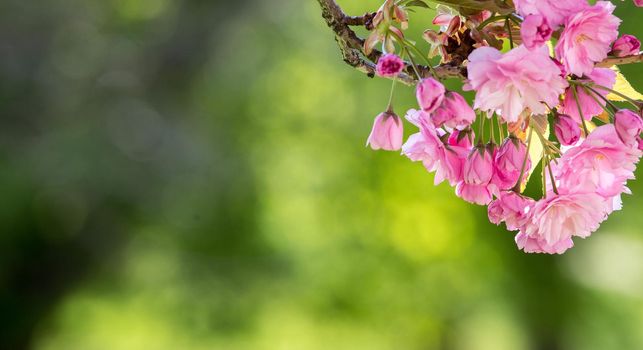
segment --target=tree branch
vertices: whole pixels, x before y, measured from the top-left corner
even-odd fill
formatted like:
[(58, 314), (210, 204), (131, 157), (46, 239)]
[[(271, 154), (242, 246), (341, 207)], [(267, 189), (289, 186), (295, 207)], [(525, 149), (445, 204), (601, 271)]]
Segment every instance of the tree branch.
[[(375, 50), (368, 56), (363, 53), (364, 40), (358, 37), (354, 31), (348, 26), (353, 25), (363, 25), (368, 27), (372, 18), (373, 14), (369, 14), (359, 17), (351, 17), (346, 15), (334, 0), (318, 0), (322, 10), (322, 15), (328, 26), (332, 29), (336, 36), (336, 40), (340, 49), (343, 58), (346, 63), (371, 77), (375, 77), (377, 59), (383, 54), (379, 51)], [(448, 78), (452, 77), (465, 78), (465, 68), (451, 65), (445, 64), (434, 67), (436, 73), (439, 78)], [(410, 62), (406, 62), (405, 71), (397, 76), (398, 80), (408, 85), (414, 85), (417, 81)], [(421, 78), (430, 77), (430, 71), (428, 67), (419, 65), (418, 70)]]
[(597, 64), (598, 67), (610, 67), (615, 65), (619, 65), (635, 63), (639, 63), (643, 62), (643, 53), (638, 53), (640, 54), (623, 57), (609, 57), (598, 63)]
[[(376, 76), (376, 63), (382, 52), (375, 50), (368, 56), (363, 53), (364, 41), (349, 26), (364, 26), (369, 30), (373, 30), (371, 22), (375, 13), (367, 13), (362, 16), (349, 16), (345, 14), (335, 0), (318, 0), (322, 10), (322, 15), (329, 27), (333, 30), (344, 61), (351, 66), (371, 77)], [(459, 78), (463, 80), (467, 78), (466, 67), (447, 63), (435, 66), (434, 70), (438, 78)], [(609, 57), (596, 65), (599, 67), (609, 67), (618, 65), (643, 62), (643, 55), (639, 54), (625, 57)], [(399, 74), (396, 78), (407, 85), (414, 85), (418, 80), (413, 70), (410, 62), (406, 62), (404, 72)], [(425, 78), (431, 76), (430, 67), (419, 65), (418, 70), (420, 77)], [(442, 0), (437, 2), (455, 4), (456, 0)], [(504, 7), (502, 11), (508, 11)]]

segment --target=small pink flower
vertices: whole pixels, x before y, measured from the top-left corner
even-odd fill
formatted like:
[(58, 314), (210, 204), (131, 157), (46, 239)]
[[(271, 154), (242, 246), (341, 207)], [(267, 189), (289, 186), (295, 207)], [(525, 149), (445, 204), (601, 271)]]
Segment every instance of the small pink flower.
[(621, 109), (614, 115), (614, 124), (617, 134), (621, 141), (627, 145), (636, 145), (643, 128), (643, 122), (640, 116), (629, 110), (625, 109)]
[(634, 4), (638, 7), (643, 7), (643, 0), (633, 0)]
[(544, 17), (551, 26), (552, 28), (556, 28), (566, 20), (570, 16), (582, 10), (588, 6), (586, 0), (514, 0), (517, 12), (524, 17), (531, 15), (540, 15)]
[(539, 15), (529, 15), (523, 21), (521, 29), (521, 37), (525, 46), (530, 50), (541, 46), (551, 38), (553, 31), (543, 16)]
[(454, 129), (463, 129), (470, 125), (476, 118), (476, 114), (464, 98), (458, 93), (450, 91), (446, 93), (441, 105), (433, 112), (432, 118), (436, 127), (445, 126)]
[(616, 9), (614, 5), (607, 1), (598, 1), (595, 5), (577, 13), (569, 18), (558, 42), (555, 48), (556, 55), (564, 64), (567, 72), (580, 76), (590, 73), (594, 67), (594, 63), (602, 60), (607, 57), (611, 43), (615, 41), (618, 35), (618, 27), (621, 21), (611, 13)]
[(607, 124), (597, 128), (579, 145), (571, 148), (564, 153), (558, 162), (558, 168), (556, 172), (556, 177), (559, 183), (559, 187), (567, 191), (586, 192), (595, 193), (607, 199), (611, 199), (629, 190), (625, 187), (627, 181), (634, 178), (634, 172), (642, 153), (635, 145), (626, 145), (620, 140), (614, 125)]
[(464, 180), (467, 184), (486, 185), (490, 182), (494, 171), (492, 151), (487, 150), (485, 146), (478, 146), (472, 150), (464, 165)]
[(435, 111), (441, 104), (445, 94), (445, 89), (443, 84), (432, 78), (425, 78), (417, 85), (416, 94), (419, 106), (421, 107), (421, 109), (428, 113)]
[(520, 249), (527, 253), (535, 253), (558, 254), (562, 254), (567, 250), (573, 247), (573, 242), (571, 238), (563, 239), (554, 243), (553, 245), (548, 244), (545, 240), (539, 237), (531, 237), (523, 232), (519, 232), (515, 237), (515, 241), (519, 249)]
[[(593, 92), (594, 96), (589, 95), (581, 86), (576, 89), (582, 113), (585, 120), (590, 120), (603, 112), (603, 108), (606, 104), (605, 100), (597, 95)], [(616, 80), (616, 74), (613, 70), (606, 68), (594, 68), (588, 76), (586, 80), (608, 88), (612, 88)], [(575, 97), (571, 87), (565, 91), (565, 96), (562, 105), (562, 112), (570, 116), (579, 123), (581, 123), (580, 115)], [(592, 89), (604, 97), (608, 96), (608, 91), (595, 87)]]
[(464, 182), (459, 182), (456, 188), (456, 195), (466, 201), (470, 203), (481, 205), (486, 205), (490, 203), (492, 199), (492, 195), (487, 185), (468, 184)]
[(521, 231), (522, 235), (519, 244), (525, 247), (536, 244), (541, 247), (542, 252), (549, 253), (561, 253), (570, 247), (570, 239), (574, 236), (585, 238), (597, 229), (607, 216), (607, 201), (596, 193), (568, 193), (554, 194), (550, 193), (547, 197), (538, 201), (534, 206), (531, 220)]
[(406, 143), (402, 147), (402, 153), (408, 157), (413, 161), (421, 161), (427, 170), (431, 172), (436, 172), (434, 181), (436, 185), (440, 183), (446, 179), (452, 186), (462, 180), (462, 172), (463, 164), (469, 151), (467, 148), (457, 145), (452, 145), (446, 146), (440, 138), (446, 134), (440, 129), (436, 129), (433, 124), (424, 112), (411, 112), (412, 117), (410, 119), (419, 121), (420, 132), (410, 136)]
[(367, 146), (370, 146), (373, 150), (377, 150), (381, 149), (389, 151), (399, 150), (402, 146), (403, 132), (403, 124), (399, 117), (389, 110), (388, 112), (384, 112), (378, 115), (375, 119), (373, 127), (367, 141)]
[(486, 111), (499, 111), (503, 120), (510, 123), (516, 122), (523, 111), (528, 108), (535, 114), (547, 114), (547, 109), (543, 102), (551, 106), (558, 105), (558, 98), (568, 85), (561, 75), (561, 71), (550, 57), (546, 45), (529, 52), (523, 44), (504, 54), (494, 48), (488, 47), (482, 47), (475, 50), (469, 55), (468, 74), (468, 82), (464, 88), (476, 91), (474, 108)]
[(562, 145), (569, 146), (575, 144), (580, 139), (581, 133), (580, 127), (576, 121), (567, 115), (561, 114), (555, 117), (554, 122), (554, 131), (556, 136), (558, 140)]
[(640, 49), (641, 44), (639, 40), (634, 36), (626, 34), (622, 36), (614, 42), (612, 52), (614, 56), (619, 57), (623, 57), (638, 54)]
[(398, 75), (404, 69), (405, 65), (401, 58), (394, 54), (389, 53), (381, 56), (377, 62), (376, 71), (377, 75), (384, 77), (393, 77)]
[(523, 164), (526, 158), (527, 160), (525, 167), (525, 173), (527, 173), (531, 167), (531, 162), (527, 156), (527, 152), (525, 144), (517, 138), (511, 137), (505, 140), (499, 149), (494, 160), (494, 172), (493, 183), (501, 190), (507, 190), (513, 188), (516, 184), (520, 175)]
[(512, 191), (504, 191), (500, 193), (499, 198), (490, 203), (488, 209), (488, 216), (490, 221), (498, 226), (501, 222), (505, 222), (508, 230), (513, 231), (521, 229), (531, 218), (531, 211), (535, 203), (533, 199), (521, 195)]

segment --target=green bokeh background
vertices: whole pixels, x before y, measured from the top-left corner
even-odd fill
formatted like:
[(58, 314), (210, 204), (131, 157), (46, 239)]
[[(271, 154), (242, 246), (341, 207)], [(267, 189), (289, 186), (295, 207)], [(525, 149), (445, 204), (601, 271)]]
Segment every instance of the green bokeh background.
[[(576, 247), (562, 256), (527, 255), (517, 250), (510, 233), (487, 222), (485, 209), (459, 201), (448, 184), (433, 186), (433, 175), (394, 152), (375, 152), (363, 147), (374, 116), (385, 107), (390, 81), (371, 79), (345, 65), (314, 1), (45, 0), (41, 1), (3, 0), (0, 9), (0, 348), (49, 350), (298, 349), (643, 349), (643, 181), (630, 183), (634, 196), (624, 196), (624, 210), (613, 215), (590, 239), (576, 241)], [(628, 1), (616, 1), (622, 32), (643, 36), (640, 21), (643, 12)], [(416, 35), (428, 26), (433, 14), (422, 9), (411, 17), (410, 32)], [(378, 1), (339, 1), (351, 15), (378, 8)], [(400, 87), (395, 103), (399, 113), (413, 106), (413, 89)], [(636, 89), (643, 88), (641, 66), (625, 66), (622, 70)]]

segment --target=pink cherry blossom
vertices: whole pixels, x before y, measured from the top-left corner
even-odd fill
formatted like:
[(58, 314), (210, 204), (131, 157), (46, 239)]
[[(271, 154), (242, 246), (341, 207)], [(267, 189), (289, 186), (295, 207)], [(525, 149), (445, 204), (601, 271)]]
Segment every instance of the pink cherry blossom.
[(472, 150), (465, 162), (463, 172), (464, 180), (467, 184), (484, 185), (488, 184), (491, 180), (494, 171), (493, 160), (493, 155), (491, 151), (486, 149), (484, 146), (478, 146)]
[[(606, 104), (605, 100), (591, 92), (595, 96), (590, 95), (581, 87), (577, 87), (576, 91), (583, 116), (586, 120), (590, 120), (603, 112), (603, 108)], [(594, 83), (608, 88), (612, 88), (616, 80), (616, 74), (613, 70), (606, 68), (594, 68), (588, 75), (585, 81)], [(579, 123), (581, 122), (578, 106), (571, 87), (565, 91), (565, 97), (562, 104), (562, 112), (570, 116)], [(606, 98), (608, 93), (605, 89), (593, 88), (595, 92)]]
[(562, 145), (569, 146), (575, 144), (580, 139), (581, 135), (581, 130), (579, 125), (574, 119), (569, 116), (564, 114), (560, 114), (555, 117), (554, 122), (554, 131), (556, 136), (558, 140)]
[(377, 150), (381, 149), (389, 151), (397, 150), (401, 149), (403, 136), (403, 124), (399, 117), (392, 112), (385, 112), (378, 115), (375, 119), (371, 133), (368, 138), (367, 142), (367, 146), (370, 146), (373, 150)]
[(524, 46), (531, 50), (541, 46), (551, 38), (553, 31), (544, 17), (540, 15), (529, 15), (524, 20), (521, 27), (521, 36)]
[(561, 240), (551, 245), (547, 243), (545, 239), (538, 237), (531, 237), (525, 233), (521, 232), (515, 236), (515, 241), (519, 249), (527, 253), (561, 254), (574, 246), (573, 242), (571, 238)]
[(376, 70), (377, 75), (384, 77), (390, 77), (397, 76), (404, 69), (405, 65), (402, 59), (396, 55), (389, 53), (390, 54), (385, 54), (380, 57), (377, 63)]
[(454, 129), (463, 129), (470, 125), (475, 120), (476, 114), (464, 98), (458, 93), (449, 91), (445, 95), (441, 105), (433, 112), (433, 120), (436, 127), (445, 126)]
[(469, 55), (468, 76), (469, 80), (465, 88), (477, 91), (474, 107), (485, 111), (499, 111), (504, 122), (516, 122), (525, 108), (529, 108), (534, 114), (547, 114), (547, 109), (543, 102), (553, 106), (557, 105), (559, 95), (561, 95), (568, 84), (561, 76), (561, 71), (550, 57), (546, 45), (529, 52), (525, 46), (521, 45), (505, 54), (494, 48), (488, 47), (482, 47), (475, 50)]
[(466, 184), (464, 181), (457, 184), (456, 191), (456, 195), (466, 201), (470, 203), (481, 205), (486, 205), (492, 201), (492, 195), (487, 185)]
[(609, 199), (628, 191), (625, 186), (627, 181), (634, 178), (634, 172), (642, 153), (635, 145), (628, 146), (621, 141), (614, 126), (610, 123), (597, 128), (578, 146), (573, 147), (566, 151), (559, 160), (556, 177), (559, 182), (559, 187), (567, 191), (592, 192)]
[(612, 14), (616, 6), (607, 1), (598, 1), (595, 5), (577, 13), (569, 18), (558, 42), (555, 48), (556, 55), (562, 62), (565, 66), (567, 72), (580, 76), (590, 73), (594, 67), (594, 63), (598, 62), (606, 58), (612, 44), (616, 39), (618, 35), (618, 28), (621, 20)]
[(614, 56), (619, 57), (623, 57), (638, 54), (640, 49), (641, 44), (639, 40), (635, 36), (626, 34), (622, 36), (614, 42), (612, 52)]
[(418, 103), (422, 110), (428, 113), (432, 112), (440, 106), (444, 97), (445, 93), (445, 89), (443, 84), (432, 78), (426, 78), (421, 81), (417, 86), (416, 93)]
[[(425, 114), (419, 113), (421, 117), (414, 120), (419, 120), (420, 132), (412, 135), (409, 138), (402, 147), (402, 153), (413, 161), (421, 161), (427, 170), (436, 173), (434, 181), (436, 185), (446, 180), (453, 186), (462, 180), (462, 172), (463, 164), (469, 151), (467, 148), (455, 145), (447, 147), (440, 138), (445, 135), (444, 131), (440, 129), (436, 129), (430, 119), (423, 118)], [(417, 117), (418, 113), (410, 113)]]
[[(550, 193), (547, 197), (540, 200), (534, 205), (531, 220), (521, 231), (523, 235), (517, 238), (517, 243), (531, 250), (536, 245), (540, 246), (541, 251), (547, 253), (562, 253), (571, 246), (569, 240), (574, 236), (585, 238), (597, 229), (607, 216), (607, 204), (605, 199), (596, 193), (566, 193), (556, 194)], [(533, 250), (538, 253), (538, 248)]]
[(515, 231), (521, 229), (531, 218), (531, 212), (535, 203), (533, 199), (521, 195), (512, 191), (502, 191), (498, 198), (489, 204), (488, 209), (488, 216), (490, 221), (498, 226), (501, 222), (505, 222), (507, 229), (511, 231)]
[(528, 172), (531, 167), (531, 162), (526, 155), (527, 151), (524, 143), (518, 139), (512, 137), (506, 139), (498, 150), (494, 160), (494, 170), (493, 183), (500, 190), (507, 190), (513, 188), (516, 184), (520, 175), (524, 161), (527, 159), (525, 166), (525, 173)]
[(643, 122), (640, 116), (635, 113), (631, 111), (626, 109), (622, 109), (617, 112), (614, 117), (614, 125), (617, 133), (621, 141), (627, 145), (635, 145), (638, 141), (640, 135), (643, 128)]
[(540, 15), (547, 19), (548, 23), (554, 28), (558, 27), (561, 24), (570, 16), (582, 10), (588, 6), (586, 0), (514, 0), (517, 12), (521, 15), (525, 17), (529, 15)]

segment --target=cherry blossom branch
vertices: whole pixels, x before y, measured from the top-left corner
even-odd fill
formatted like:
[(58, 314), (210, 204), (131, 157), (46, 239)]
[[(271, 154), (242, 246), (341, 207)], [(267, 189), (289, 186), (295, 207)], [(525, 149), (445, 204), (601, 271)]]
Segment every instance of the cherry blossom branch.
[[(364, 25), (368, 28), (372, 19), (372, 14), (367, 14), (360, 17), (352, 17), (346, 15), (334, 0), (318, 0), (322, 10), (322, 15), (329, 27), (333, 30), (344, 61), (349, 65), (366, 74), (370, 77), (375, 77), (377, 59), (382, 55), (382, 52), (375, 50), (369, 55), (365, 55), (363, 50), (364, 44), (364, 40), (357, 36), (350, 26)], [(434, 67), (436, 76), (440, 78), (459, 78), (464, 79), (466, 76), (466, 68), (447, 64)], [(397, 76), (397, 79), (407, 85), (413, 85), (418, 81), (413, 75), (412, 64), (409, 62), (405, 62), (405, 71)], [(428, 77), (432, 74), (428, 66), (417, 65), (417, 69), (421, 77)]]
[(630, 64), (635, 63), (639, 63), (643, 62), (643, 53), (638, 53), (640, 54), (623, 57), (609, 57), (598, 63), (597, 64), (598, 67), (610, 67), (616, 65)]
[[(333, 31), (344, 61), (349, 65), (371, 77), (375, 77), (377, 59), (382, 55), (382, 51), (374, 50), (367, 56), (364, 52), (364, 39), (360, 38), (350, 27), (355, 26), (364, 26), (367, 30), (372, 30), (372, 20), (376, 13), (367, 13), (362, 16), (347, 16), (335, 0), (318, 0), (322, 10), (322, 15), (328, 25)], [(433, 67), (436, 78), (458, 78), (462, 80), (466, 79), (466, 67), (448, 63)], [(616, 65), (620, 65), (643, 62), (643, 54), (624, 57), (609, 57), (596, 65), (599, 67), (610, 67)], [(413, 85), (418, 81), (412, 63), (405, 61), (405, 70), (394, 78), (407, 85)], [(423, 65), (416, 65), (417, 73), (423, 78), (431, 76), (431, 67)], [(466, 8), (471, 5), (467, 1), (445, 0), (443, 1), (436, 1)], [(507, 9), (503, 7), (496, 12), (507, 13)], [(486, 0), (485, 5), (490, 6), (493, 2)], [(476, 3), (476, 8), (481, 4)]]

